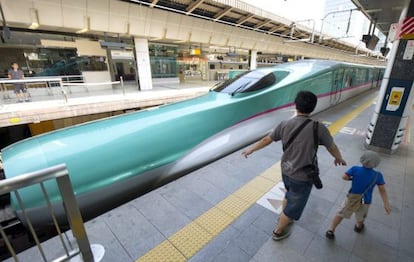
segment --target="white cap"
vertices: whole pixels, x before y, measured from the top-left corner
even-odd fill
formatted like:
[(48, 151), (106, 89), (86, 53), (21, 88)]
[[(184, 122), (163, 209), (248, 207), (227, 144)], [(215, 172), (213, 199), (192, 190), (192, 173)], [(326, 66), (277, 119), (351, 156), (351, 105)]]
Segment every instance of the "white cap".
[(364, 154), (360, 157), (360, 161), (363, 166), (367, 168), (374, 168), (378, 166), (381, 160), (379, 154), (375, 152), (371, 151), (367, 151), (363, 153)]

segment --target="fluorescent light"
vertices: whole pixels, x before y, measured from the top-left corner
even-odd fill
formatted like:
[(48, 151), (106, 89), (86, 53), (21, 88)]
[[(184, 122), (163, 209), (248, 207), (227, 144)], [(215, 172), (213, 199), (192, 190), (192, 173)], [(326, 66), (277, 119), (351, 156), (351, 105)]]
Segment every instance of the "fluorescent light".
[(87, 32), (90, 30), (88, 28), (84, 28), (75, 32), (79, 34)]
[(29, 29), (38, 29), (40, 25), (38, 25), (40, 24), (36, 22), (32, 22), (32, 23), (29, 27)]
[(33, 8), (30, 8), (30, 17), (32, 22), (30, 26), (29, 25), (29, 29), (35, 29), (39, 28), (40, 24), (39, 26), (38, 12), (37, 9)]
[(84, 16), (84, 27), (81, 29), (75, 32), (79, 34), (87, 32), (90, 30), (90, 20), (89, 16)]

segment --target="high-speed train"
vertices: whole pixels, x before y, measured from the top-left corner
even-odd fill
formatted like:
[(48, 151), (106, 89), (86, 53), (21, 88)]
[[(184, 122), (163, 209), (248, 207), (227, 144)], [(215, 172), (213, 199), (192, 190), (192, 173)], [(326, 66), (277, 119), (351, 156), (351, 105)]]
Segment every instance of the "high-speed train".
[[(264, 136), (282, 120), (291, 117), (294, 111), (293, 101), (298, 91), (307, 90), (314, 92), (319, 98), (315, 112), (319, 112), (369, 89), (378, 87), (383, 75), (384, 68), (320, 60), (303, 60), (249, 71), (215, 86), (206, 94), (190, 100), (74, 126), (33, 137), (8, 146), (2, 150), (2, 155), (5, 174), (7, 178), (63, 163), (67, 166), (81, 212), (86, 219), (108, 210), (152, 188), (226, 155)], [(38, 187), (32, 186), (19, 191), (29, 215), (35, 225), (47, 225), (50, 220), (42, 192)], [(54, 183), (46, 183), (49, 195), (54, 203), (58, 217), (64, 217), (58, 189)], [(11, 203), (17, 214), (22, 219), (22, 213), (18, 208), (16, 199), (12, 196)]]

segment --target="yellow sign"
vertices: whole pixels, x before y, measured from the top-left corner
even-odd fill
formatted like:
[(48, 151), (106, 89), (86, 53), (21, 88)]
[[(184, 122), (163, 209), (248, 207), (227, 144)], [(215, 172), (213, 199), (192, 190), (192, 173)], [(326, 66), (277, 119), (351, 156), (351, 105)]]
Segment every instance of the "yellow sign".
[(391, 92), (388, 98), (388, 103), (386, 109), (388, 111), (396, 111), (399, 109), (404, 92), (404, 88), (402, 87), (393, 87), (391, 90)]
[(20, 121), (20, 119), (18, 118), (10, 118), (9, 121), (11, 123), (19, 123)]
[(399, 105), (401, 101), (402, 96), (402, 92), (400, 91), (393, 91), (392, 90), (391, 95), (389, 102), (390, 105)]

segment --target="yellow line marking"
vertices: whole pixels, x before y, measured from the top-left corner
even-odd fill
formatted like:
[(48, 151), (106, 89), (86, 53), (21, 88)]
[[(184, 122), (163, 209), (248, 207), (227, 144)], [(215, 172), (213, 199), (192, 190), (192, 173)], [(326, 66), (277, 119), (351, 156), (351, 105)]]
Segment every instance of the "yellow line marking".
[(199, 225), (197, 223), (191, 222), (168, 239), (186, 258), (189, 258), (196, 254), (201, 248), (213, 238), (213, 235), (209, 233), (203, 228)]
[(139, 261), (146, 262), (162, 261), (177, 262), (184, 262), (187, 260), (185, 256), (178, 251), (168, 240), (165, 240), (155, 248), (150, 251), (140, 258)]
[(329, 130), (333, 137), (335, 135), (352, 120), (358, 116), (358, 115), (364, 111), (370, 106), (372, 105), (375, 100), (375, 98), (371, 99), (358, 107), (351, 112), (341, 118), (328, 127)]
[[(247, 210), (280, 181), (281, 181), (281, 175), (280, 160), (278, 162), (256, 177), (234, 192), (220, 202), (170, 237), (140, 258), (136, 260), (137, 262), (156, 261), (185, 261), (193, 256), (215, 237)], [(332, 135), (336, 134), (347, 124), (370, 106), (375, 100), (371, 99), (357, 108), (329, 126), (329, 129)]]

